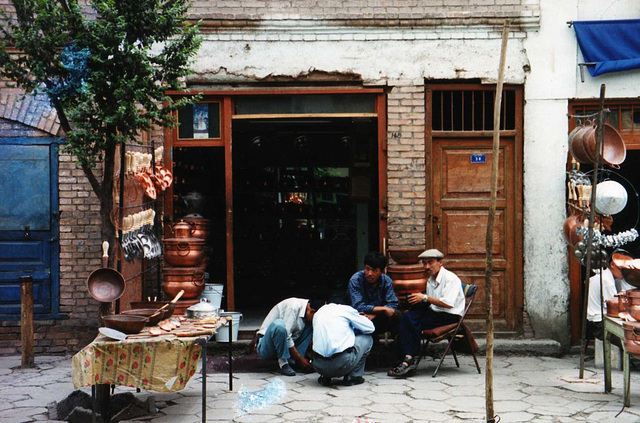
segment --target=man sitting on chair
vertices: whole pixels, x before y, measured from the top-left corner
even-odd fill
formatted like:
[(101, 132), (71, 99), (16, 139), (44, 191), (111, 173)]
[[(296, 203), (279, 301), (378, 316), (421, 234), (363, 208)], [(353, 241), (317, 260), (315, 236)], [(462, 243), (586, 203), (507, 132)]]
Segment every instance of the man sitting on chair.
[(398, 330), (398, 354), (401, 358), (401, 362), (395, 368), (388, 370), (388, 375), (394, 377), (405, 377), (416, 371), (422, 331), (459, 322), (465, 308), (465, 298), (460, 279), (452, 272), (444, 268), (442, 263), (443, 253), (436, 249), (429, 249), (419, 255), (428, 278), (426, 293), (414, 293), (409, 295), (408, 299), (411, 309), (400, 318)]

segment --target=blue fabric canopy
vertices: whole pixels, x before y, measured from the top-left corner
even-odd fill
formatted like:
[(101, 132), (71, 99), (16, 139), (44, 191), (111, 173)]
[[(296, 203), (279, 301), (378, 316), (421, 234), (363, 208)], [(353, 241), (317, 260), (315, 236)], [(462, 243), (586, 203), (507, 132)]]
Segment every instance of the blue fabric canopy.
[(592, 77), (611, 72), (618, 72), (633, 69), (640, 68), (640, 19), (623, 20), (587, 21), (574, 21), (572, 25), (575, 29), (577, 40), (586, 63), (596, 63), (587, 67)]

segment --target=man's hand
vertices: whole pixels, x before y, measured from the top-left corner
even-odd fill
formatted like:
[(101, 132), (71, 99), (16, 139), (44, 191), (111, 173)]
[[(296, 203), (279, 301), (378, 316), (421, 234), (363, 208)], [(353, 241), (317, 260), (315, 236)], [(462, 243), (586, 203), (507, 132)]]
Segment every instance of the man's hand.
[(299, 357), (301, 358), (297, 362), (305, 369), (309, 371), (313, 371), (315, 370), (309, 360), (303, 357)]
[(420, 293), (411, 293), (407, 298), (408, 303), (412, 305), (416, 305), (423, 302), (425, 297), (428, 297), (424, 294)]
[(377, 315), (373, 314), (362, 313), (364, 316), (370, 320), (374, 320), (376, 316)]

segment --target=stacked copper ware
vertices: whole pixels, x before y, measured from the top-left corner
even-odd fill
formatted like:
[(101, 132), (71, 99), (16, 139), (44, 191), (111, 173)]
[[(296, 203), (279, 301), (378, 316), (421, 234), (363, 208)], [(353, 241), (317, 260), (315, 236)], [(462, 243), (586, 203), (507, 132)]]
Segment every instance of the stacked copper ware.
[(407, 298), (409, 294), (419, 292), (425, 293), (427, 280), (424, 270), (424, 266), (420, 262), (418, 257), (425, 249), (421, 247), (398, 247), (389, 249), (389, 254), (394, 263), (388, 265), (387, 274), (393, 281), (394, 290), (399, 301), (399, 309), (404, 310), (409, 308)]
[[(172, 225), (173, 238), (167, 238), (163, 240), (164, 248), (164, 258), (166, 265), (163, 270), (164, 278), (163, 288), (168, 297), (174, 297), (180, 290), (184, 290), (183, 300), (179, 301), (175, 308), (177, 312), (187, 308), (197, 302), (205, 287), (204, 279), (207, 262), (209, 258), (208, 247), (205, 245), (209, 227), (207, 223), (182, 220)], [(206, 221), (206, 219), (192, 219), (190, 220)]]

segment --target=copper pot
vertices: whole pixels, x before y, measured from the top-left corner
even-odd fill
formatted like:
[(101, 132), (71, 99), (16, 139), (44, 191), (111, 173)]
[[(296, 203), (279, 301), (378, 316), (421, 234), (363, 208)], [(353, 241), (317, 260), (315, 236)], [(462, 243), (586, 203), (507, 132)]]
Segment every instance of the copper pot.
[(193, 231), (191, 236), (195, 238), (199, 238), (205, 240), (207, 239), (210, 233), (211, 224), (211, 220), (202, 218), (185, 218), (184, 221), (192, 225)]
[(394, 291), (399, 301), (399, 308), (404, 311), (410, 307), (407, 301), (408, 296), (413, 293), (426, 293), (427, 278), (420, 278), (422, 279), (402, 280), (394, 280), (393, 285)]
[(168, 296), (174, 296), (178, 294), (180, 290), (184, 290), (183, 298), (188, 299), (195, 298), (202, 294), (205, 288), (204, 279), (204, 268), (200, 267), (165, 267), (163, 270), (164, 279), (163, 288), (165, 292)]
[(569, 145), (571, 154), (578, 162), (583, 163), (594, 163), (594, 157), (589, 155), (589, 152), (585, 149), (584, 142), (583, 143), (585, 133), (592, 127), (590, 126), (578, 126), (570, 133), (569, 138)]
[(191, 224), (183, 220), (182, 220), (177, 223), (173, 224), (172, 229), (173, 235), (174, 233), (175, 238), (179, 238), (183, 239), (192, 237), (195, 229)]
[(423, 264), (411, 264), (409, 265), (389, 265), (387, 271), (388, 276), (393, 280), (406, 280), (421, 279), (425, 277), (425, 272)]
[[(626, 147), (622, 137), (614, 127), (606, 123), (604, 127), (603, 145), (602, 150), (603, 151), (602, 158), (604, 162), (615, 168), (619, 168), (619, 165), (626, 159)], [(592, 126), (584, 133), (583, 142), (584, 147), (590, 157), (593, 157), (594, 161), (596, 156), (596, 142), (597, 126)]]
[(635, 355), (640, 355), (640, 322), (623, 322), (623, 327), (625, 338), (625, 348), (628, 353)]
[(185, 267), (197, 267), (201, 265), (204, 259), (204, 247), (205, 241), (198, 238), (171, 238), (163, 240), (164, 248), (164, 258), (167, 263), (172, 266)]
[(582, 236), (577, 235), (577, 230), (583, 223), (582, 218), (572, 213), (565, 221), (563, 227), (563, 234), (565, 239), (570, 245), (574, 246), (580, 241), (584, 239)]
[[(611, 256), (611, 261), (620, 269), (625, 281), (634, 286), (640, 289), (640, 259), (634, 259), (624, 254), (616, 253)], [(636, 289), (632, 291), (627, 291), (627, 297), (635, 296)]]
[(405, 264), (414, 264), (420, 262), (418, 257), (425, 249), (421, 247), (393, 247), (388, 250), (390, 257), (398, 264), (404, 265)]
[(619, 307), (619, 301), (617, 298), (613, 298), (605, 301), (606, 305), (606, 312), (607, 316), (614, 317), (618, 317), (620, 312)]

